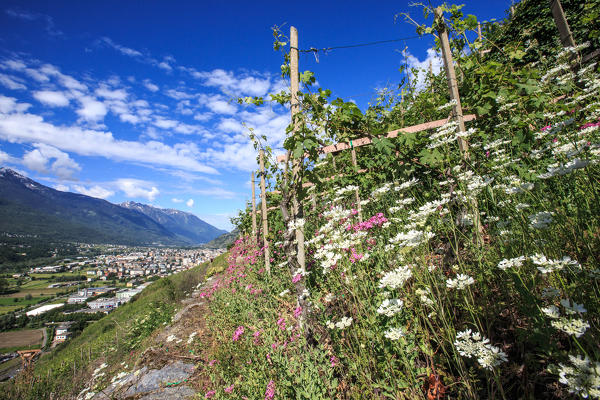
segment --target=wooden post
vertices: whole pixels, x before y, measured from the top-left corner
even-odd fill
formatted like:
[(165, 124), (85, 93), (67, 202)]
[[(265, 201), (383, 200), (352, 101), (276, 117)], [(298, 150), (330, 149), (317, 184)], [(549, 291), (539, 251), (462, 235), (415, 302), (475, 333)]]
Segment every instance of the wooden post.
[[(435, 17), (440, 20), (438, 33), (440, 39), (443, 59), (446, 72), (451, 100), (455, 101), (453, 108), (453, 113), (458, 125), (459, 132), (465, 132), (465, 127), (461, 104), (456, 79), (451, 51), (448, 38), (448, 34), (446, 25), (443, 19), (443, 12), (440, 6), (435, 9)], [(483, 228), (480, 219), (477, 202), (474, 198), (471, 202), (473, 221), (476, 231), (476, 240), (478, 244), (482, 244), (482, 238)], [(458, 141), (460, 150), (465, 161), (469, 160), (468, 142), (463, 138), (459, 136)]]
[[(359, 221), (362, 222), (362, 210), (360, 202), (359, 191), (358, 187), (355, 190), (355, 199), (357, 206)], [(352, 163), (356, 170), (358, 166), (357, 163), (356, 151), (352, 146), (351, 153), (352, 159)]]
[[(291, 115), (294, 128), (292, 135), (296, 135), (299, 129), (299, 122), (297, 116), (299, 112), (299, 101), (298, 96), (299, 86), (298, 33), (296, 28), (292, 26), (290, 29), (290, 70), (291, 92)], [(300, 267), (305, 270), (305, 254), (304, 235), (303, 228), (298, 228), (295, 230), (297, 243), (297, 260)], [(294, 220), (303, 217), (302, 205), (297, 201), (297, 193), (293, 193), (294, 216)], [(297, 179), (301, 168), (303, 168), (303, 156), (298, 160), (294, 160), (294, 164), (293, 173)], [(297, 186), (301, 188), (301, 182), (297, 182)]]
[[(478, 38), (480, 42), (480, 45), (481, 47), (483, 42), (481, 28), (481, 24), (482, 23), (478, 22), (477, 30), (478, 34)], [(479, 52), (480, 58), (483, 54), (483, 49), (484, 48), (480, 47)]]
[(563, 47), (575, 47), (575, 43), (567, 21), (561, 4), (559, 0), (550, 0), (550, 5), (552, 13), (560, 35), (560, 39)]
[[(455, 101), (453, 108), (453, 113), (458, 125), (459, 132), (465, 132), (465, 127), (461, 105), (453, 62), (453, 59), (449, 43), (447, 29), (444, 21), (443, 20), (443, 13), (441, 7), (437, 7), (435, 10), (435, 14), (436, 18), (441, 19), (440, 27), (438, 32), (441, 44), (442, 54), (447, 77), (450, 96), (451, 100)], [(460, 150), (464, 159), (469, 160), (468, 143), (464, 138), (460, 137), (459, 136), (458, 141)]]
[(254, 172), (251, 173), (252, 196), (252, 235), (255, 239), (256, 238), (257, 232), (256, 209), (255, 190), (255, 181)]
[(264, 156), (264, 150), (260, 148), (259, 153), (260, 179), (261, 193), (261, 214), (263, 229), (263, 240), (265, 263), (265, 267), (268, 274), (270, 274), (270, 252), (267, 239), (268, 233), (267, 211), (266, 188), (265, 179)]
[(432, 95), (434, 93), (433, 76), (432, 60), (430, 58), (429, 63), (429, 74), (431, 81), (431, 91)]

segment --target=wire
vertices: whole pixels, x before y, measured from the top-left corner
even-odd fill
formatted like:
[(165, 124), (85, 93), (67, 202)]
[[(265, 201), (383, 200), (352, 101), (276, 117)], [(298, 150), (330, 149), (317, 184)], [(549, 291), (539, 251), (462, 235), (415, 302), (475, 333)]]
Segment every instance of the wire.
[(308, 49), (295, 49), (302, 53), (308, 53), (327, 52), (332, 50), (353, 48), (360, 47), (370, 46), (388, 43), (397, 42), (414, 39), (421, 38), (418, 34), (417, 36), (402, 38), (385, 40), (370, 42), (347, 45), (319, 48), (312, 47)]

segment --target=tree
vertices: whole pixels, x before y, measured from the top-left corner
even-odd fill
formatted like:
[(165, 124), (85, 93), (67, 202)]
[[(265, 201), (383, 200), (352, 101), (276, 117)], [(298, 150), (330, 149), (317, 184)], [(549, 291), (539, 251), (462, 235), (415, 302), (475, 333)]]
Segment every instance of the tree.
[(10, 285), (8, 280), (5, 278), (0, 278), (0, 293), (5, 293), (8, 289)]

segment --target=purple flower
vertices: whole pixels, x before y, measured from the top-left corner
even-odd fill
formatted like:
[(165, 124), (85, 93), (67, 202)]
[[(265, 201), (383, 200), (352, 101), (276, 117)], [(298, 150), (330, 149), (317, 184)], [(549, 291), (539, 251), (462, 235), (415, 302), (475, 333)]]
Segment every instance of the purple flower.
[(275, 392), (275, 382), (272, 380), (271, 379), (267, 386), (265, 394), (265, 400), (270, 400), (274, 398)]
[(232, 341), (237, 341), (244, 332), (244, 328), (243, 326), (239, 326), (235, 331), (233, 336)]

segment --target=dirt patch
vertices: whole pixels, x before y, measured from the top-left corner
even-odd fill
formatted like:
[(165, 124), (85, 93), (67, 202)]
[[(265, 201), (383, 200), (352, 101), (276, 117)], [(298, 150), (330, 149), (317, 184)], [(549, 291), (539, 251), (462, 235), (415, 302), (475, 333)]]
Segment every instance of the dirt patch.
[(21, 291), (7, 295), (3, 295), (2, 297), (9, 298), (24, 298), (29, 294), (33, 297), (42, 297), (55, 295), (57, 293), (65, 290), (65, 288), (41, 288), (39, 289), (22, 289)]
[(34, 345), (41, 345), (44, 337), (44, 329), (37, 329), (33, 330), (27, 330), (4, 332), (0, 332), (0, 346), (4, 348), (13, 347), (27, 346)]

